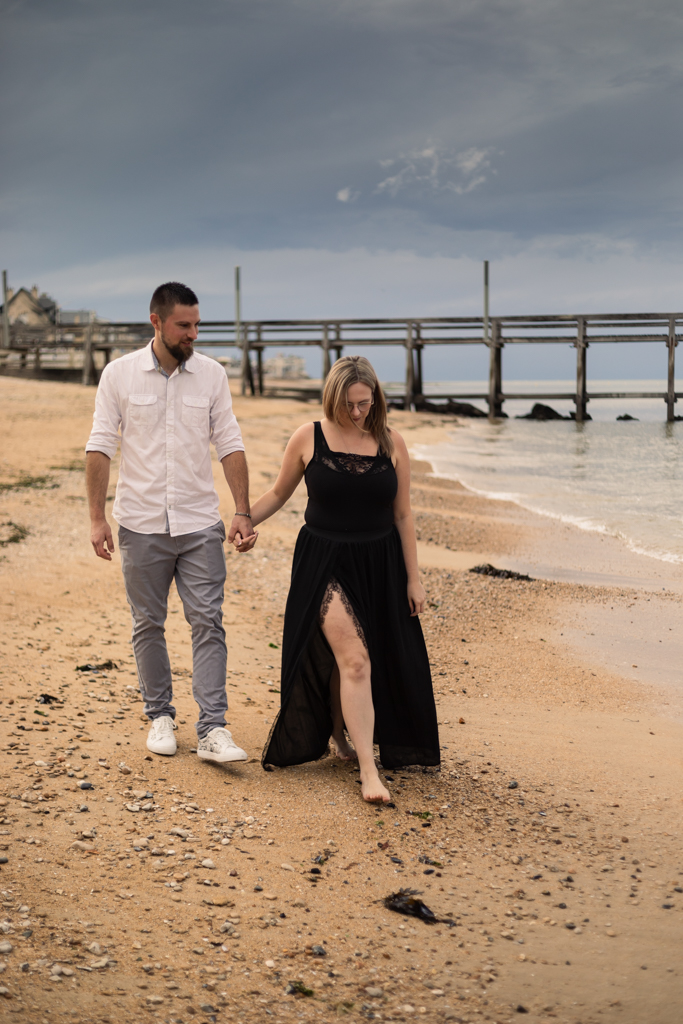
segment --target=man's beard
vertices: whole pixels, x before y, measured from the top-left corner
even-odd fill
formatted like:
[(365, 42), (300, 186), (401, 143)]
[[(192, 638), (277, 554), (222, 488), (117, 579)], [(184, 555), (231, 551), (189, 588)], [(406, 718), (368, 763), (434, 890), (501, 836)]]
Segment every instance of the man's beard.
[(164, 333), (163, 328), (161, 328), (161, 340), (170, 355), (180, 363), (186, 361), (193, 353), (193, 345), (192, 341), (188, 339), (184, 348), (179, 344), (175, 345), (169, 344)]

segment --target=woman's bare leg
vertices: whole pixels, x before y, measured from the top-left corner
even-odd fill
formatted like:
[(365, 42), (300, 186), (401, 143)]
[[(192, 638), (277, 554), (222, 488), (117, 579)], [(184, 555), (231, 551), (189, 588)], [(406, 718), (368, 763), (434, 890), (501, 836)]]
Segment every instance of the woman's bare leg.
[(336, 591), (331, 598), (322, 626), (323, 632), (331, 647), (339, 670), (340, 704), (347, 730), (355, 748), (360, 768), (362, 793), (364, 799), (369, 802), (390, 802), (391, 796), (380, 780), (374, 758), (373, 741), (375, 715), (371, 689), (371, 667), (368, 652), (358, 634), (354, 623)]
[(345, 731), (345, 725), (341, 702), (340, 689), (340, 676), (338, 666), (335, 664), (330, 681), (330, 689), (333, 724), (332, 741), (336, 749), (336, 756), (342, 760), (350, 761), (357, 760), (356, 752), (349, 743)]

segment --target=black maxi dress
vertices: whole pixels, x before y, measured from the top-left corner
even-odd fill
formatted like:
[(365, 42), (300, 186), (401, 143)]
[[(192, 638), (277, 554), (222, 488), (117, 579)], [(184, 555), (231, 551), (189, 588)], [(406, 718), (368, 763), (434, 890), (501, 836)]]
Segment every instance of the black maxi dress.
[(437, 766), (440, 762), (439, 738), (429, 663), (419, 617), (411, 617), (407, 596), (407, 576), (399, 534), (393, 522), (393, 503), (397, 490), (397, 477), (391, 459), (381, 454), (373, 457), (330, 451), (319, 422), (314, 423), (314, 454), (305, 471), (309, 500), (295, 550), (284, 624), (281, 675), (281, 707), (262, 754), (262, 767), (296, 765), (324, 757), (332, 730), (330, 679), (336, 660), (319, 624), (334, 590), (339, 593), (370, 655), (372, 695), (375, 711), (375, 742), (379, 744), (381, 764), (387, 769), (411, 765)]

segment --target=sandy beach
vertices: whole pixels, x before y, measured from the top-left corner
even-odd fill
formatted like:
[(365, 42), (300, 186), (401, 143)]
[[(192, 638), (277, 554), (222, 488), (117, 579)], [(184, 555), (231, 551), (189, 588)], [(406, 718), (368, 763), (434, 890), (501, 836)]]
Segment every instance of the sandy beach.
[[(329, 758), (300, 768), (263, 772), (259, 755), (278, 707), (281, 628), (293, 547), (305, 506), (304, 488), (262, 530), (252, 555), (229, 553), (224, 617), (229, 643), (229, 726), (251, 760), (231, 767), (204, 763), (196, 757), (189, 632), (175, 588), (170, 597), (167, 633), (179, 710), (178, 753), (173, 759), (149, 755), (130, 641), (130, 619), (116, 552), (112, 565), (96, 559), (90, 547), (83, 467), (96, 390), (73, 385), (0, 378), (0, 653), (2, 760), (0, 764), (0, 989), (7, 1018), (30, 1022), (164, 1022), (389, 1020), (678, 1024), (683, 1004), (682, 712), (680, 618), (683, 572), (674, 566), (628, 552), (617, 540), (577, 530), (503, 502), (489, 501), (432, 474), (429, 463), (413, 463), (413, 499), (428, 607), (422, 619), (432, 665), (442, 747), (442, 770), (397, 770), (386, 776), (395, 807), (363, 805), (355, 768)], [(235, 398), (256, 497), (274, 480), (285, 443), (298, 424), (321, 417), (316, 403)], [(390, 421), (411, 445), (435, 444), (458, 432), (457, 422), (437, 416), (392, 412)], [(381, 901), (401, 887), (416, 889), (442, 923), (429, 924), (388, 910)], [(530, 574), (533, 582), (493, 578), (468, 571), (484, 561)], [(228, 521), (234, 508), (218, 462), (214, 467), (222, 514)]]

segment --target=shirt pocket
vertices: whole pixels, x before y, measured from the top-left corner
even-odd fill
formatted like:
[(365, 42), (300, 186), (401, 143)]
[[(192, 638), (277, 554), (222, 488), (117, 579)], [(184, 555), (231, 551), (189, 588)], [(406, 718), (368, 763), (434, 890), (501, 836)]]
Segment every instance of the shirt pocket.
[(155, 424), (159, 414), (159, 404), (156, 395), (149, 394), (129, 395), (129, 418), (131, 423), (140, 426), (151, 426)]
[(191, 428), (198, 429), (208, 429), (209, 421), (209, 398), (205, 396), (183, 396), (181, 411), (181, 418), (184, 425)]

